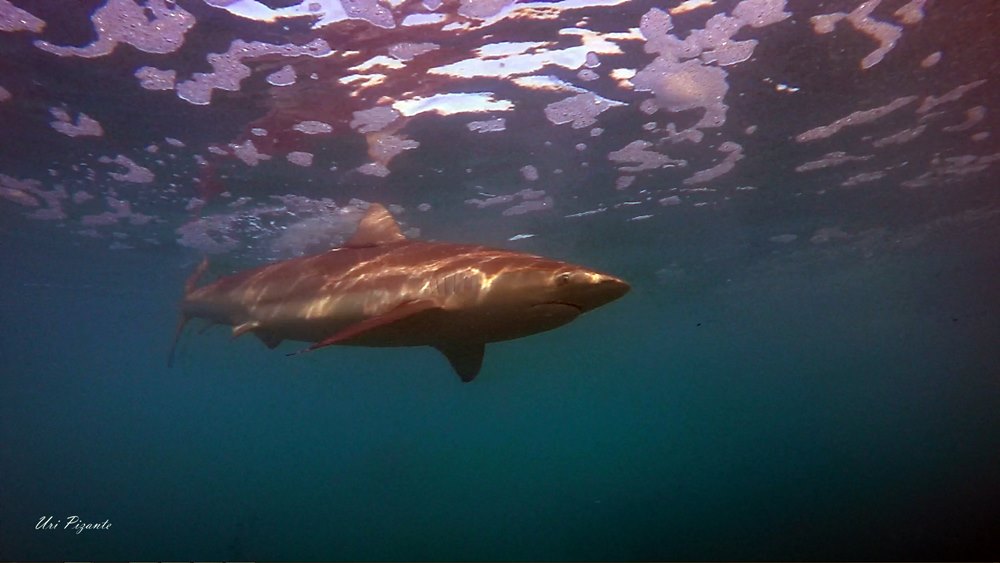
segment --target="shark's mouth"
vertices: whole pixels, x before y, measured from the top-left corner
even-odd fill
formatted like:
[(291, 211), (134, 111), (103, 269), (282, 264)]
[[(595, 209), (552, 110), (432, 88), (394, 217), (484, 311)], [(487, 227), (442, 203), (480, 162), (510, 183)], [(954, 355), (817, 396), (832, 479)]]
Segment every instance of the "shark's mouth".
[(543, 306), (551, 306), (553, 305), (569, 307), (575, 309), (579, 313), (583, 313), (583, 308), (580, 306), (573, 303), (562, 301), (550, 301), (552, 302), (547, 302), (540, 304)]

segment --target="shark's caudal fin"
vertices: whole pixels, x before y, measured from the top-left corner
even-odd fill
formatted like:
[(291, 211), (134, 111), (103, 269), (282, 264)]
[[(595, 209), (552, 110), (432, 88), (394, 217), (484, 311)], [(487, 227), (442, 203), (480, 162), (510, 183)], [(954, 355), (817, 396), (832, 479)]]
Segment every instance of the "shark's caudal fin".
[(360, 223), (354, 235), (346, 242), (345, 246), (355, 248), (376, 246), (406, 240), (395, 220), (385, 207), (377, 203), (372, 203)]
[[(209, 263), (207, 257), (204, 257), (193, 273), (189, 276), (185, 282), (184, 291), (185, 296), (191, 293), (195, 288), (198, 282), (208, 268)], [(174, 334), (168, 356), (167, 365), (168, 368), (173, 366), (176, 347), (183, 330), (188, 320), (188, 316), (181, 312), (179, 318)]]

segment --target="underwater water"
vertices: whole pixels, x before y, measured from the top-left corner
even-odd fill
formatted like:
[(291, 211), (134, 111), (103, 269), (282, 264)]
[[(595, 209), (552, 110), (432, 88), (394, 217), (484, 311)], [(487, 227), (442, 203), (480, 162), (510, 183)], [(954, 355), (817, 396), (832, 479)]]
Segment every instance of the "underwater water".
[[(633, 294), (558, 331), (488, 347), (484, 373), (470, 385), (458, 382), (442, 358), (428, 349), (332, 348), (292, 359), (219, 331), (185, 339), (176, 368), (163, 367), (180, 279), (176, 256), (92, 257), (54, 247), (26, 259), (5, 243), (3, 284), (18, 295), (3, 302), (2, 355), (10, 370), (3, 381), (4, 553), (22, 559), (414, 559), (755, 559), (980, 557), (995, 550), (998, 456), (996, 287), (982, 283), (996, 274), (997, 252), (967, 253), (958, 239), (875, 263), (839, 258), (812, 264), (783, 263), (731, 282), (637, 280)], [(52, 512), (110, 519), (113, 529), (75, 534), (32, 530), (38, 517)]]
[[(985, 560), (1000, 552), (1000, 155), (996, 139), (1000, 16), (992, 2), (846, 1), (746, 0), (662, 3), (616, 0), (541, 2), (137, 1), (78, 2), (0, 0), (0, 338), (0, 560)], [(628, 280), (631, 292), (555, 330), (487, 346), (481, 374), (464, 384), (434, 349), (335, 346), (288, 358), (305, 344), (288, 341), (271, 351), (250, 335), (234, 339), (229, 326), (187, 326), (172, 369), (165, 365), (187, 278), (204, 255), (211, 261), (207, 279), (343, 245), (370, 202), (384, 202), (411, 238), (490, 245), (584, 265)]]
[[(520, 341), (489, 345), (483, 374), (471, 384), (460, 384), (441, 357), (429, 349), (332, 348), (291, 359), (249, 340), (232, 341), (221, 329), (185, 339), (175, 369), (163, 365), (181, 272), (175, 255), (92, 257), (52, 246), (36, 258), (15, 260), (16, 249), (4, 244), (4, 262), (20, 264), (3, 272), (5, 328), (1, 351), (9, 371), (3, 381), (4, 555), (27, 559), (376, 559), (738, 559), (978, 558), (996, 550), (998, 402), (995, 288), (982, 282), (996, 274), (997, 252), (968, 252), (959, 238), (873, 263), (837, 257), (807, 264), (783, 259), (739, 280), (703, 278), (660, 284), (624, 267), (622, 274), (636, 279), (633, 294), (566, 327)], [(112, 530), (76, 534), (31, 529), (41, 514), (78, 514), (112, 521)]]

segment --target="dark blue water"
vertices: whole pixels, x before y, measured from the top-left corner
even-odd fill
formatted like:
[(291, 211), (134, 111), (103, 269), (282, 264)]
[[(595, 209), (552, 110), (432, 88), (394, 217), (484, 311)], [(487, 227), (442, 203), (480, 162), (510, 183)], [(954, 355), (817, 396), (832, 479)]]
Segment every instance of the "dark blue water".
[[(174, 370), (164, 365), (181, 285), (194, 257), (180, 251), (114, 253), (10, 234), (2, 240), (0, 377), (0, 559), (165, 560), (343, 559), (356, 560), (858, 559), (985, 559), (1000, 552), (995, 531), (1000, 523), (1000, 330), (996, 277), (999, 255), (996, 228), (939, 234), (923, 245), (868, 260), (856, 255), (781, 255), (748, 264), (653, 274), (668, 260), (697, 251), (654, 247), (632, 249), (647, 261), (596, 253), (559, 256), (617, 272), (633, 282), (632, 294), (557, 331), (489, 347), (483, 372), (474, 383), (462, 384), (434, 350), (333, 348), (292, 359), (249, 338), (232, 341), (223, 329), (185, 334)], [(40, 517), (111, 522), (110, 530), (35, 530)]]

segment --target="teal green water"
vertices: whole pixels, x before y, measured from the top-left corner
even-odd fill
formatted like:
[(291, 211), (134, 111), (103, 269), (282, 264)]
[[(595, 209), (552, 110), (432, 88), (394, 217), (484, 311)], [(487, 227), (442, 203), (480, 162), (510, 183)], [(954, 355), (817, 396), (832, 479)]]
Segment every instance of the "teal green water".
[[(1000, 396), (995, 245), (968, 246), (964, 237), (942, 238), (871, 261), (852, 256), (768, 257), (752, 267), (656, 274), (641, 261), (590, 254), (560, 256), (620, 273), (635, 286), (630, 295), (555, 332), (489, 347), (483, 373), (473, 384), (462, 384), (433, 350), (332, 349), (291, 359), (250, 339), (232, 340), (221, 330), (185, 334), (175, 369), (164, 368), (177, 295), (191, 258), (173, 255), (93, 253), (43, 244), (27, 259), (12, 236), (3, 242), (2, 300), (0, 347), (4, 368), (0, 414), (0, 542), (2, 559), (152, 560), (348, 559), (352, 560), (867, 559), (985, 558), (996, 553), (1000, 479)], [(111, 530), (34, 530), (44, 515), (112, 522)]]

